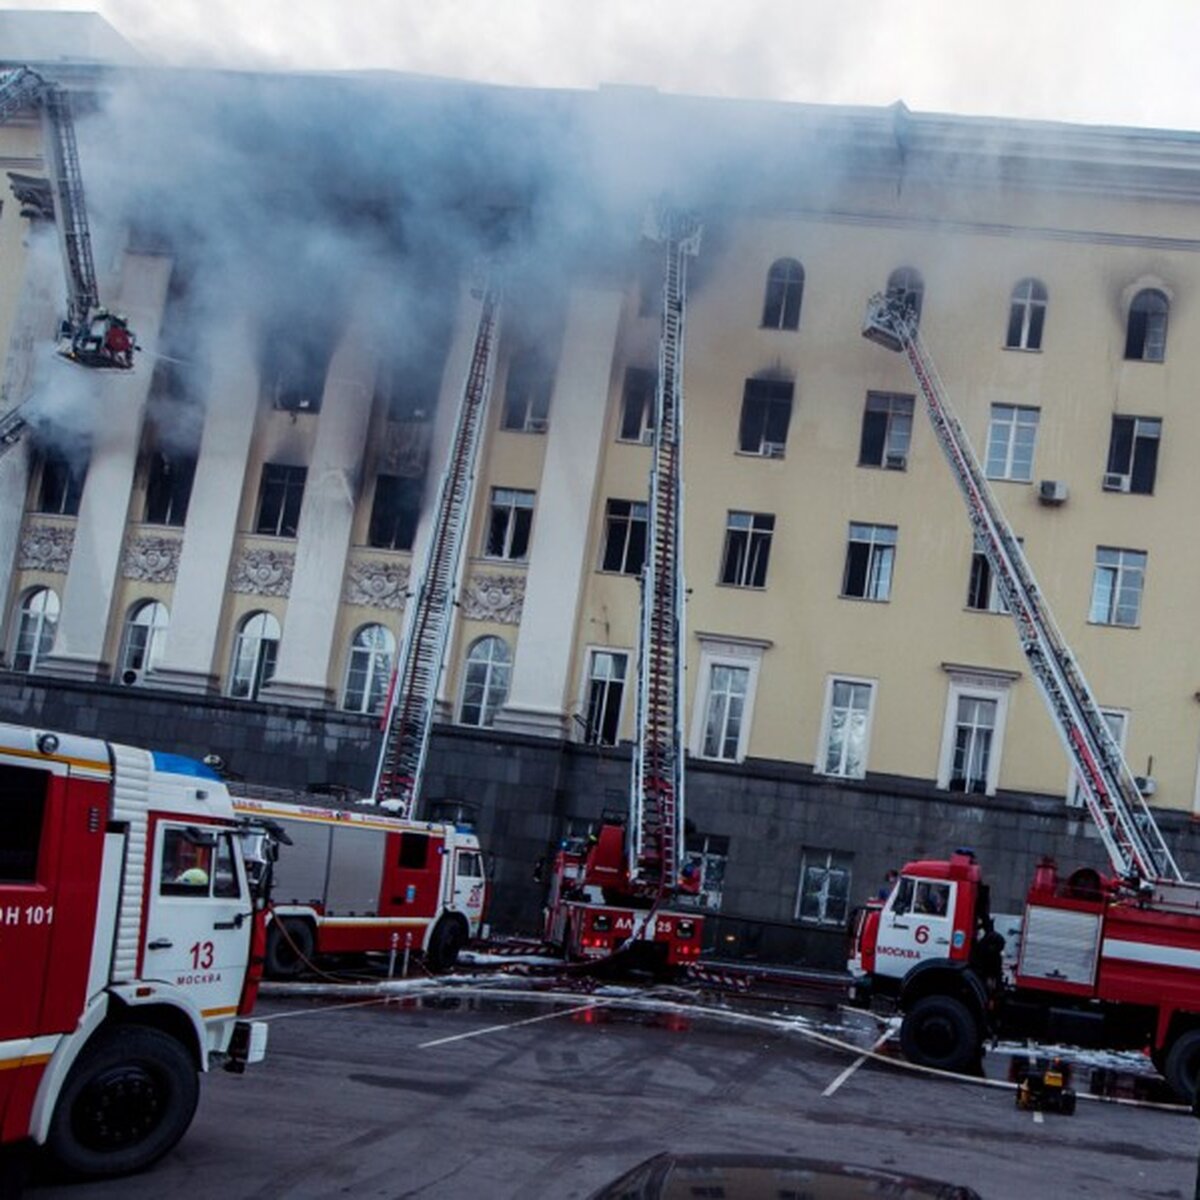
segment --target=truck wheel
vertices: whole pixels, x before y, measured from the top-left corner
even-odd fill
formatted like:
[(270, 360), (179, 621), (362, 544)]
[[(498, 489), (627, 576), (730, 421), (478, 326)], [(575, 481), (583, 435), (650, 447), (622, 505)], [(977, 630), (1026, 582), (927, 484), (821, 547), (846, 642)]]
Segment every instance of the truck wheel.
[(951, 996), (931, 995), (918, 1000), (904, 1016), (901, 1031), (901, 1047), (906, 1058), (913, 1062), (945, 1071), (961, 1072), (977, 1067), (981, 1051), (981, 1040), (978, 1022), (966, 1005)]
[(1166, 1054), (1163, 1072), (1165, 1079), (1174, 1092), (1186, 1103), (1191, 1104), (1195, 1097), (1200, 1076), (1200, 1029), (1191, 1029), (1181, 1034), (1172, 1044)]
[(460, 952), (467, 943), (467, 929), (460, 918), (448, 915), (440, 919), (432, 935), (426, 957), (430, 968), (435, 971), (451, 970), (456, 963)]
[(185, 1047), (175, 1039), (156, 1029), (134, 1025), (111, 1027), (86, 1047), (72, 1068), (56, 1104), (46, 1145), (54, 1159), (73, 1176), (96, 1179), (131, 1173), (148, 1167), (175, 1146), (190, 1125), (197, 1105), (199, 1088), (197, 1068)]
[(264, 972), (268, 978), (283, 979), (295, 978), (312, 960), (315, 948), (315, 939), (312, 927), (307, 921), (295, 920), (287, 921), (273, 920), (268, 930), (264, 964)]

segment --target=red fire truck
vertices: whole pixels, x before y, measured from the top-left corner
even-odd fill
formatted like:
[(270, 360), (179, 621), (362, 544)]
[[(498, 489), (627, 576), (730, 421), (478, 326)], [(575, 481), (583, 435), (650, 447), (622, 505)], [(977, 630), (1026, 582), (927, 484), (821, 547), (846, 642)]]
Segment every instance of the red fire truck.
[(287, 833), (291, 842), (275, 868), (266, 943), (266, 974), (287, 979), (322, 956), (410, 950), (422, 954), (433, 969), (449, 969), (468, 940), (481, 935), (489, 888), (478, 838), (468, 826), (447, 822), (422, 822), (392, 817), (375, 808), (330, 800), (322, 805), (237, 796), (233, 800), (235, 811), (247, 817), (273, 822)]
[(1062, 882), (1051, 859), (1041, 861), (1028, 893), (1014, 968), (1003, 967), (1004, 939), (993, 930), (987, 888), (971, 853), (959, 851), (948, 860), (909, 862), (883, 905), (870, 905), (857, 924), (850, 966), (858, 997), (884, 991), (896, 997), (903, 1014), (901, 1047), (917, 1063), (959, 1070), (978, 1062), (987, 1034), (1017, 1034), (1112, 1047), (1149, 1047), (1156, 1065), (1179, 1096), (1192, 1100), (1200, 1077), (1200, 885), (1184, 880), (1148, 805), (1047, 605), (1018, 541), (991, 491), (920, 338), (915, 314), (901, 294), (872, 297), (863, 335), (907, 356), (925, 399), (929, 419), (963, 496), (977, 544), (985, 555), (1079, 783), (1078, 789), (1112, 865), (1111, 878), (1085, 867)]
[(198, 1100), (198, 1075), (219, 1060), (235, 1072), (264, 1057), (266, 1025), (248, 1021), (257, 992), (264, 931), (256, 880), (270, 877), (262, 860), (248, 874), (246, 847), (262, 847), (266, 835), (237, 820), (224, 784), (201, 763), (110, 743), (0, 723), (0, 1148), (27, 1141), (43, 1145), (72, 1174), (99, 1178), (142, 1169), (172, 1148), (188, 1128)]

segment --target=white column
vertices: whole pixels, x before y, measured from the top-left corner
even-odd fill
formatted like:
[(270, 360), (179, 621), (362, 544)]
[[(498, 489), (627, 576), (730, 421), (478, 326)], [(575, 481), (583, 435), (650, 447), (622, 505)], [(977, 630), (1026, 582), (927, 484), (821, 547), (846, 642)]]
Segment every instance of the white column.
[(154, 685), (198, 693), (215, 692), (219, 685), (220, 669), (214, 661), (231, 555), (238, 530), (238, 517), (257, 412), (259, 385), (255, 332), (249, 320), (232, 321), (211, 353), (211, 374), (202, 434), (178, 566), (165, 654), (152, 676)]
[(565, 735), (572, 647), (584, 580), (589, 567), (588, 534), (603, 443), (604, 425), (622, 296), (615, 290), (580, 287), (570, 293), (562, 350), (550, 407), (546, 452), (535, 511), (525, 595), (508, 702), (497, 717), (497, 728), (556, 738)]
[(92, 680), (109, 674), (104, 652), (112, 602), (119, 575), (129, 501), (138, 452), (143, 412), (153, 370), (154, 356), (171, 269), (169, 258), (128, 254), (124, 258), (119, 308), (127, 314), (143, 350), (132, 372), (103, 371), (62, 364), (61, 371), (78, 373), (71, 385), (64, 374), (60, 393), (46, 408), (53, 413), (62, 412), (62, 401), (87, 404), (86, 411), (69, 411), (59, 419), (89, 424), (92, 430), (90, 461), (79, 512), (54, 647), (44, 664), (45, 673)]
[(328, 674), (357, 497), (373, 393), (375, 365), (361, 327), (352, 327), (334, 354), (326, 380), (315, 442), (298, 525), (295, 565), (275, 674), (263, 690), (263, 698), (310, 705), (323, 705), (331, 699)]

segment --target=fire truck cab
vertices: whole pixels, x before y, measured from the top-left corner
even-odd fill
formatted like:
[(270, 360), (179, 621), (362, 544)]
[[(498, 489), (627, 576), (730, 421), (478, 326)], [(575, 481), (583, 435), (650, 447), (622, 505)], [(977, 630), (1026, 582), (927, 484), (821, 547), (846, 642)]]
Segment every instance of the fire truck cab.
[(222, 782), (199, 762), (91, 739), (0, 724), (0, 1086), (0, 1146), (24, 1142), (42, 1143), (71, 1174), (101, 1178), (144, 1168), (172, 1148), (189, 1126), (198, 1099), (198, 1075), (220, 1059), (234, 1071), (264, 1057), (266, 1026), (246, 1021), (256, 997), (263, 932), (261, 904), (247, 871), (240, 824)]

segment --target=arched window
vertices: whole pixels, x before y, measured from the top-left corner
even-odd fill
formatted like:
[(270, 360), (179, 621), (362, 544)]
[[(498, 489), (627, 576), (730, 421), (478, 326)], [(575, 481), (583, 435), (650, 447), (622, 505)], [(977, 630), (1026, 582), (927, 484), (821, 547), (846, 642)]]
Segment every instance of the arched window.
[(794, 330), (798, 329), (804, 281), (804, 273), (802, 265), (794, 259), (784, 258), (775, 261), (768, 271), (763, 309), (762, 324), (764, 328), (783, 330)]
[(507, 698), (511, 673), (511, 654), (505, 641), (498, 637), (486, 637), (478, 640), (471, 646), (467, 656), (459, 718), (462, 724), (478, 726), (491, 726), (494, 722), (497, 712)]
[(50, 651), (53, 645), (60, 609), (59, 598), (53, 590), (48, 588), (37, 588), (27, 593), (21, 603), (18, 613), (17, 630), (13, 656), (13, 669), (22, 672), (32, 672), (37, 670), (42, 660)]
[(919, 322), (923, 305), (924, 283), (920, 272), (910, 266), (895, 269), (889, 276), (886, 290), (889, 298), (899, 299), (912, 314), (916, 322)]
[(1169, 303), (1165, 294), (1157, 289), (1143, 289), (1134, 296), (1129, 309), (1125, 358), (1131, 360), (1162, 362), (1165, 357), (1165, 344)]
[(1044, 325), (1047, 300), (1046, 287), (1037, 279), (1027, 278), (1019, 281), (1012, 291), (1006, 342), (1006, 347), (1011, 349), (1040, 350)]
[(256, 699), (262, 686), (272, 678), (275, 667), (281, 630), (279, 623), (270, 613), (260, 611), (248, 615), (239, 626), (233, 653), (229, 685), (229, 696), (236, 698)]
[(373, 624), (359, 628), (352, 640), (343, 699), (343, 708), (351, 712), (376, 713), (381, 711), (385, 702), (395, 655), (396, 642), (392, 632), (383, 625)]
[(143, 601), (131, 609), (126, 621), (118, 677), (121, 683), (133, 686), (144, 681), (146, 673), (156, 669), (164, 655), (169, 621), (169, 611), (165, 605), (156, 601)]

